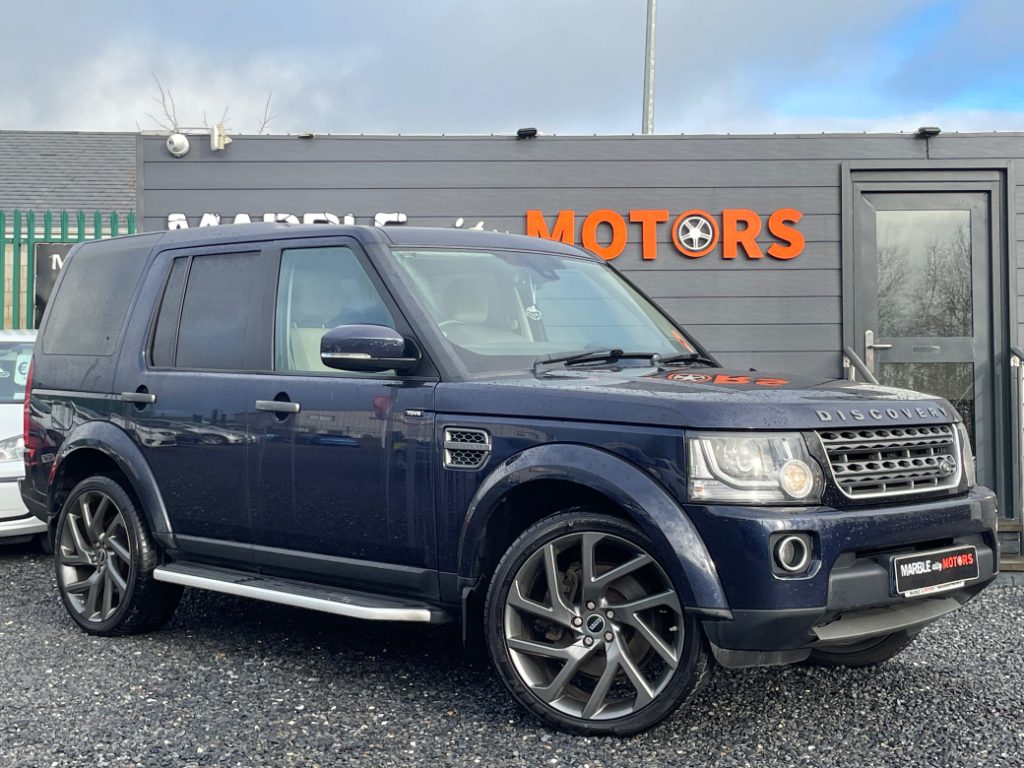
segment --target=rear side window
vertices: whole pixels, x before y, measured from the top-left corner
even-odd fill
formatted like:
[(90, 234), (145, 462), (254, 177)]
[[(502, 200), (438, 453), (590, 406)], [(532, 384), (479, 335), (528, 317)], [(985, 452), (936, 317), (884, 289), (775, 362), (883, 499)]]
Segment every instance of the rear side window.
[[(175, 366), (179, 368), (230, 370), (243, 370), (245, 366), (247, 333), (253, 299), (261, 288), (258, 252), (202, 255), (193, 257), (181, 310)], [(157, 336), (162, 330), (158, 321)]]
[(151, 356), (151, 364), (160, 367), (171, 367), (174, 363), (174, 356), (183, 291), (189, 260), (185, 258), (179, 258), (174, 260), (161, 303), (155, 330)]
[(61, 355), (110, 356), (114, 351), (151, 248), (161, 235), (153, 235), (89, 243), (81, 246), (65, 267), (58, 293), (51, 302), (42, 345), (44, 353)]

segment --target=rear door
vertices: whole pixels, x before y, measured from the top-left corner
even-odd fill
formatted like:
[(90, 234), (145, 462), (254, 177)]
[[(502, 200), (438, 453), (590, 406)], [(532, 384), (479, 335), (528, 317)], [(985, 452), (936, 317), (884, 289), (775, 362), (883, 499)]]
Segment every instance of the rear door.
[(129, 401), (125, 411), (126, 427), (147, 459), (165, 503), (177, 543), (190, 559), (235, 564), (251, 561), (252, 527), (249, 499), (248, 457), (250, 450), (248, 428), (260, 387), (260, 374), (269, 365), (270, 347), (262, 342), (272, 325), (266, 303), (273, 290), (272, 256), (257, 245), (234, 246), (165, 252), (159, 256), (149, 277), (159, 283), (152, 315), (138, 355), (122, 354), (115, 387)]

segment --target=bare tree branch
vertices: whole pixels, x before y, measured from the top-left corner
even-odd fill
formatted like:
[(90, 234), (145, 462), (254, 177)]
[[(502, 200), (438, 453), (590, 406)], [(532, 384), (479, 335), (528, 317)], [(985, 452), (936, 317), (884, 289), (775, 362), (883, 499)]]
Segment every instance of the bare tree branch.
[(263, 135), (268, 125), (276, 116), (271, 111), (271, 104), (272, 92), (268, 92), (263, 115), (258, 125), (257, 131), (257, 135)]
[(148, 117), (161, 128), (174, 132), (178, 130), (179, 123), (176, 112), (176, 107), (171, 92), (164, 89), (161, 82), (155, 73), (151, 73), (157, 87), (159, 96), (155, 96), (151, 97), (154, 102), (160, 106), (163, 114), (162, 120), (149, 113), (144, 114)]

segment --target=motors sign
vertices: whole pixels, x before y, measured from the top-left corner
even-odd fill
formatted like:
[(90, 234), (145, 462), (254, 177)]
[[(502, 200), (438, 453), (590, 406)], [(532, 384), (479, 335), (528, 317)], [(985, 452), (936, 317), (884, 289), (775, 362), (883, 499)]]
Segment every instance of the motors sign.
[(36, 243), (34, 249), (34, 319), (37, 327), (57, 278), (69, 252), (75, 243)]
[[(672, 244), (681, 255), (695, 259), (710, 254), (720, 243), (722, 259), (736, 259), (741, 253), (748, 259), (760, 259), (766, 255), (779, 260), (789, 260), (801, 255), (805, 245), (804, 235), (796, 227), (803, 214), (794, 208), (780, 208), (763, 217), (752, 209), (725, 209), (717, 216), (700, 209), (686, 210), (674, 216), (668, 209), (633, 209), (625, 215), (609, 209), (597, 209), (586, 215), (579, 230), (581, 245), (607, 260), (616, 259), (625, 249), (631, 224), (639, 227), (642, 259), (656, 260), (660, 230), (667, 225), (670, 229)], [(526, 234), (559, 241), (572, 245), (576, 244), (576, 210), (558, 210), (551, 225), (542, 210), (526, 211)], [(763, 249), (757, 238), (766, 232), (773, 240)]]
[[(805, 246), (805, 237), (797, 227), (803, 215), (801, 211), (791, 208), (779, 208), (764, 216), (750, 209), (728, 208), (715, 215), (700, 209), (690, 209), (674, 215), (668, 209), (634, 209), (623, 215), (611, 209), (597, 209), (583, 217), (581, 228), (577, 229), (577, 211), (570, 209), (558, 210), (550, 224), (544, 212), (536, 209), (526, 210), (524, 234), (576, 245), (578, 230), (580, 245), (607, 260), (615, 259), (625, 251), (631, 225), (639, 228), (642, 259), (646, 261), (657, 259), (657, 247), (664, 227), (668, 225), (672, 244), (682, 256), (697, 259), (709, 254), (720, 245), (722, 259), (737, 259), (741, 254), (749, 259), (760, 259), (766, 256), (779, 260), (789, 260), (801, 255)], [(229, 216), (207, 211), (198, 218), (198, 227), (218, 226), (224, 223), (247, 224), (255, 220), (269, 223), (316, 224), (354, 224), (358, 221), (353, 213), (310, 212), (301, 214), (274, 212), (260, 214), (238, 213)], [(406, 212), (374, 212), (371, 223), (378, 227), (407, 224), (410, 220)], [(189, 229), (189, 219), (184, 213), (170, 213), (167, 218), (167, 229)], [(466, 220), (460, 216), (452, 221), (452, 227), (462, 228)], [(484, 229), (485, 221), (477, 221), (470, 229)]]

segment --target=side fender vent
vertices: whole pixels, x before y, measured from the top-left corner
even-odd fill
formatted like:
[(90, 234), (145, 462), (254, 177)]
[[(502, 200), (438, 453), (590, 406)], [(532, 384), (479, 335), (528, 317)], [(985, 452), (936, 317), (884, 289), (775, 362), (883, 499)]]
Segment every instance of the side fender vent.
[(481, 468), (485, 463), (492, 450), (490, 434), (486, 430), (458, 427), (449, 427), (444, 429), (444, 467), (448, 469), (473, 470)]

